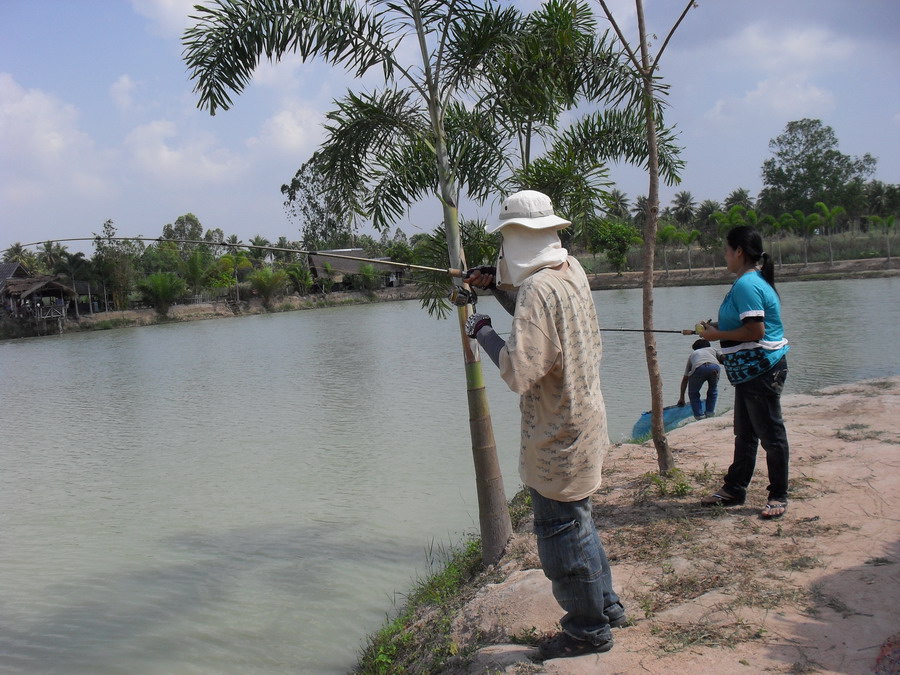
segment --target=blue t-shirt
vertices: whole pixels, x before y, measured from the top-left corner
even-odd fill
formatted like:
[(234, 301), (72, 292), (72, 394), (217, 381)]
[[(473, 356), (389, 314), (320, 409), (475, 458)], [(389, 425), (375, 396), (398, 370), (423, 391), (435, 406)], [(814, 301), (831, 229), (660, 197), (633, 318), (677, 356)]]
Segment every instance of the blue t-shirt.
[(780, 299), (772, 286), (763, 278), (757, 269), (744, 274), (736, 280), (720, 306), (718, 317), (718, 328), (723, 332), (740, 328), (746, 318), (763, 318), (765, 330), (762, 340), (746, 342), (721, 341), (721, 350), (726, 373), (730, 382), (734, 385), (748, 381), (766, 372), (779, 362), (789, 349), (782, 324)]

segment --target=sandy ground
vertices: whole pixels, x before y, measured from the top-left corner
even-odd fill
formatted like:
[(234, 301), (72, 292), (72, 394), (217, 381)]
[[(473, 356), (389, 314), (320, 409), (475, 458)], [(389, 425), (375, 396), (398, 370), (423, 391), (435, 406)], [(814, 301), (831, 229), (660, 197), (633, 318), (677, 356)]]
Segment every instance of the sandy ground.
[(716, 488), (732, 454), (731, 412), (672, 431), (668, 438), (683, 477), (668, 481), (654, 480), (657, 459), (652, 444), (614, 446), (605, 465), (605, 485), (594, 498), (594, 514), (612, 563), (615, 584), (627, 608), (632, 625), (615, 630), (615, 648), (606, 654), (533, 663), (535, 639), (556, 631), (561, 613), (538, 566), (532, 534), (517, 534), (501, 564), (503, 581), (483, 587), (454, 622), (454, 637), (465, 657), (446, 672), (586, 674), (603, 673), (900, 673), (900, 395), (900, 376), (825, 389), (817, 394), (788, 396), (783, 401), (791, 448), (791, 503), (782, 520), (759, 520), (758, 512), (765, 502), (765, 464), (762, 454), (746, 505), (726, 509), (698, 507), (699, 496)]

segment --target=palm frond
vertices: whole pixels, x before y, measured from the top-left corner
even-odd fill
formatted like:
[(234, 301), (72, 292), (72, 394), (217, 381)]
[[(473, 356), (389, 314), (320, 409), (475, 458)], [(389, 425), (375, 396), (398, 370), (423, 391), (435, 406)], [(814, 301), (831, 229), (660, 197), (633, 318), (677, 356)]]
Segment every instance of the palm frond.
[(381, 174), (384, 161), (396, 148), (423, 134), (426, 122), (423, 111), (413, 103), (410, 91), (387, 90), (383, 92), (357, 95), (351, 92), (337, 102), (337, 108), (326, 115), (329, 122), (324, 126), (328, 136), (317, 154), (321, 157), (323, 170), (339, 188), (349, 193), (355, 193), (363, 189)]
[(457, 181), (461, 188), (465, 188), (468, 197), (481, 204), (500, 189), (500, 176), (508, 167), (510, 137), (503, 133), (497, 123), (497, 118), (482, 110), (470, 110), (458, 103), (449, 106), (446, 114), (445, 125), (448, 141), (448, 148)]
[[(462, 244), (467, 253), (469, 266), (474, 266), (493, 263), (497, 259), (500, 243), (500, 234), (486, 234), (486, 222), (479, 219), (469, 220), (460, 218), (460, 233)], [(452, 307), (447, 298), (454, 282), (445, 274), (435, 273), (425, 273), (416, 275), (415, 282), (421, 295), (421, 303), (430, 315), (445, 318), (450, 312)], [(445, 228), (439, 226), (432, 233), (418, 236), (415, 247), (416, 258), (421, 264), (441, 268), (449, 267), (449, 259)]]
[(445, 97), (459, 90), (469, 90), (493, 68), (503, 52), (507, 51), (518, 38), (521, 26), (521, 12), (513, 7), (499, 8), (489, 4), (480, 11), (459, 11), (450, 25), (438, 63), (442, 90)]
[(197, 107), (208, 108), (213, 115), (219, 107), (227, 110), (232, 104), (231, 93), (239, 94), (245, 89), (262, 57), (277, 60), (287, 53), (297, 53), (304, 61), (317, 56), (329, 63), (343, 66), (359, 77), (375, 65), (382, 65), (386, 81), (391, 78), (395, 65), (393, 54), (396, 38), (378, 17), (370, 14), (352, 0), (214, 0), (209, 4), (195, 6), (196, 14), (190, 17), (197, 22), (182, 35), (183, 55), (199, 98)]
[(379, 160), (382, 167), (375, 176), (375, 182), (370, 187), (367, 208), (376, 229), (382, 230), (389, 227), (408, 210), (411, 204), (434, 194), (438, 186), (437, 168), (433, 148), (424, 135), (404, 139), (405, 143), (386, 148)]
[[(622, 160), (646, 168), (649, 154), (647, 145), (646, 130), (641, 113), (621, 110), (597, 111), (584, 117), (555, 137), (550, 153), (551, 158), (572, 156), (583, 162), (614, 161)], [(658, 133), (659, 159), (660, 174), (668, 184), (676, 184), (680, 180), (678, 175), (685, 162), (678, 156), (681, 148), (676, 145), (674, 128), (660, 127)]]

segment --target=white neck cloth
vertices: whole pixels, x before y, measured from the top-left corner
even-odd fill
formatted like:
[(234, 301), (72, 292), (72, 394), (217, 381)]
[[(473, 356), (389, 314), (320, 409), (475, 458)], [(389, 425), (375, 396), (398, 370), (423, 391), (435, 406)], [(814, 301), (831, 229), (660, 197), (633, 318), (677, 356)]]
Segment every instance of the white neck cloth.
[(517, 287), (529, 276), (535, 272), (546, 267), (554, 267), (566, 261), (569, 253), (562, 246), (556, 229), (532, 229), (518, 225), (508, 225), (502, 229), (503, 238), (497, 268), (497, 285)]

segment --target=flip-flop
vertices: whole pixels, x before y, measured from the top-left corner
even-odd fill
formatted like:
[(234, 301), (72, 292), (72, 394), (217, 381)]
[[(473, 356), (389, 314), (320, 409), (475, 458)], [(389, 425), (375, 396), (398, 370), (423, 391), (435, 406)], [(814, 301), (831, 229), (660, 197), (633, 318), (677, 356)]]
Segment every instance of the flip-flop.
[[(787, 502), (776, 502), (768, 502), (760, 513), (760, 517), (764, 519), (774, 519), (782, 517), (786, 512), (788, 508)], [(776, 513), (779, 509), (781, 509), (781, 513)]]
[(742, 505), (744, 502), (744, 498), (739, 497), (735, 497), (722, 490), (717, 492), (710, 496), (701, 498), (700, 502), (702, 506), (710, 507), (715, 506), (727, 506)]

